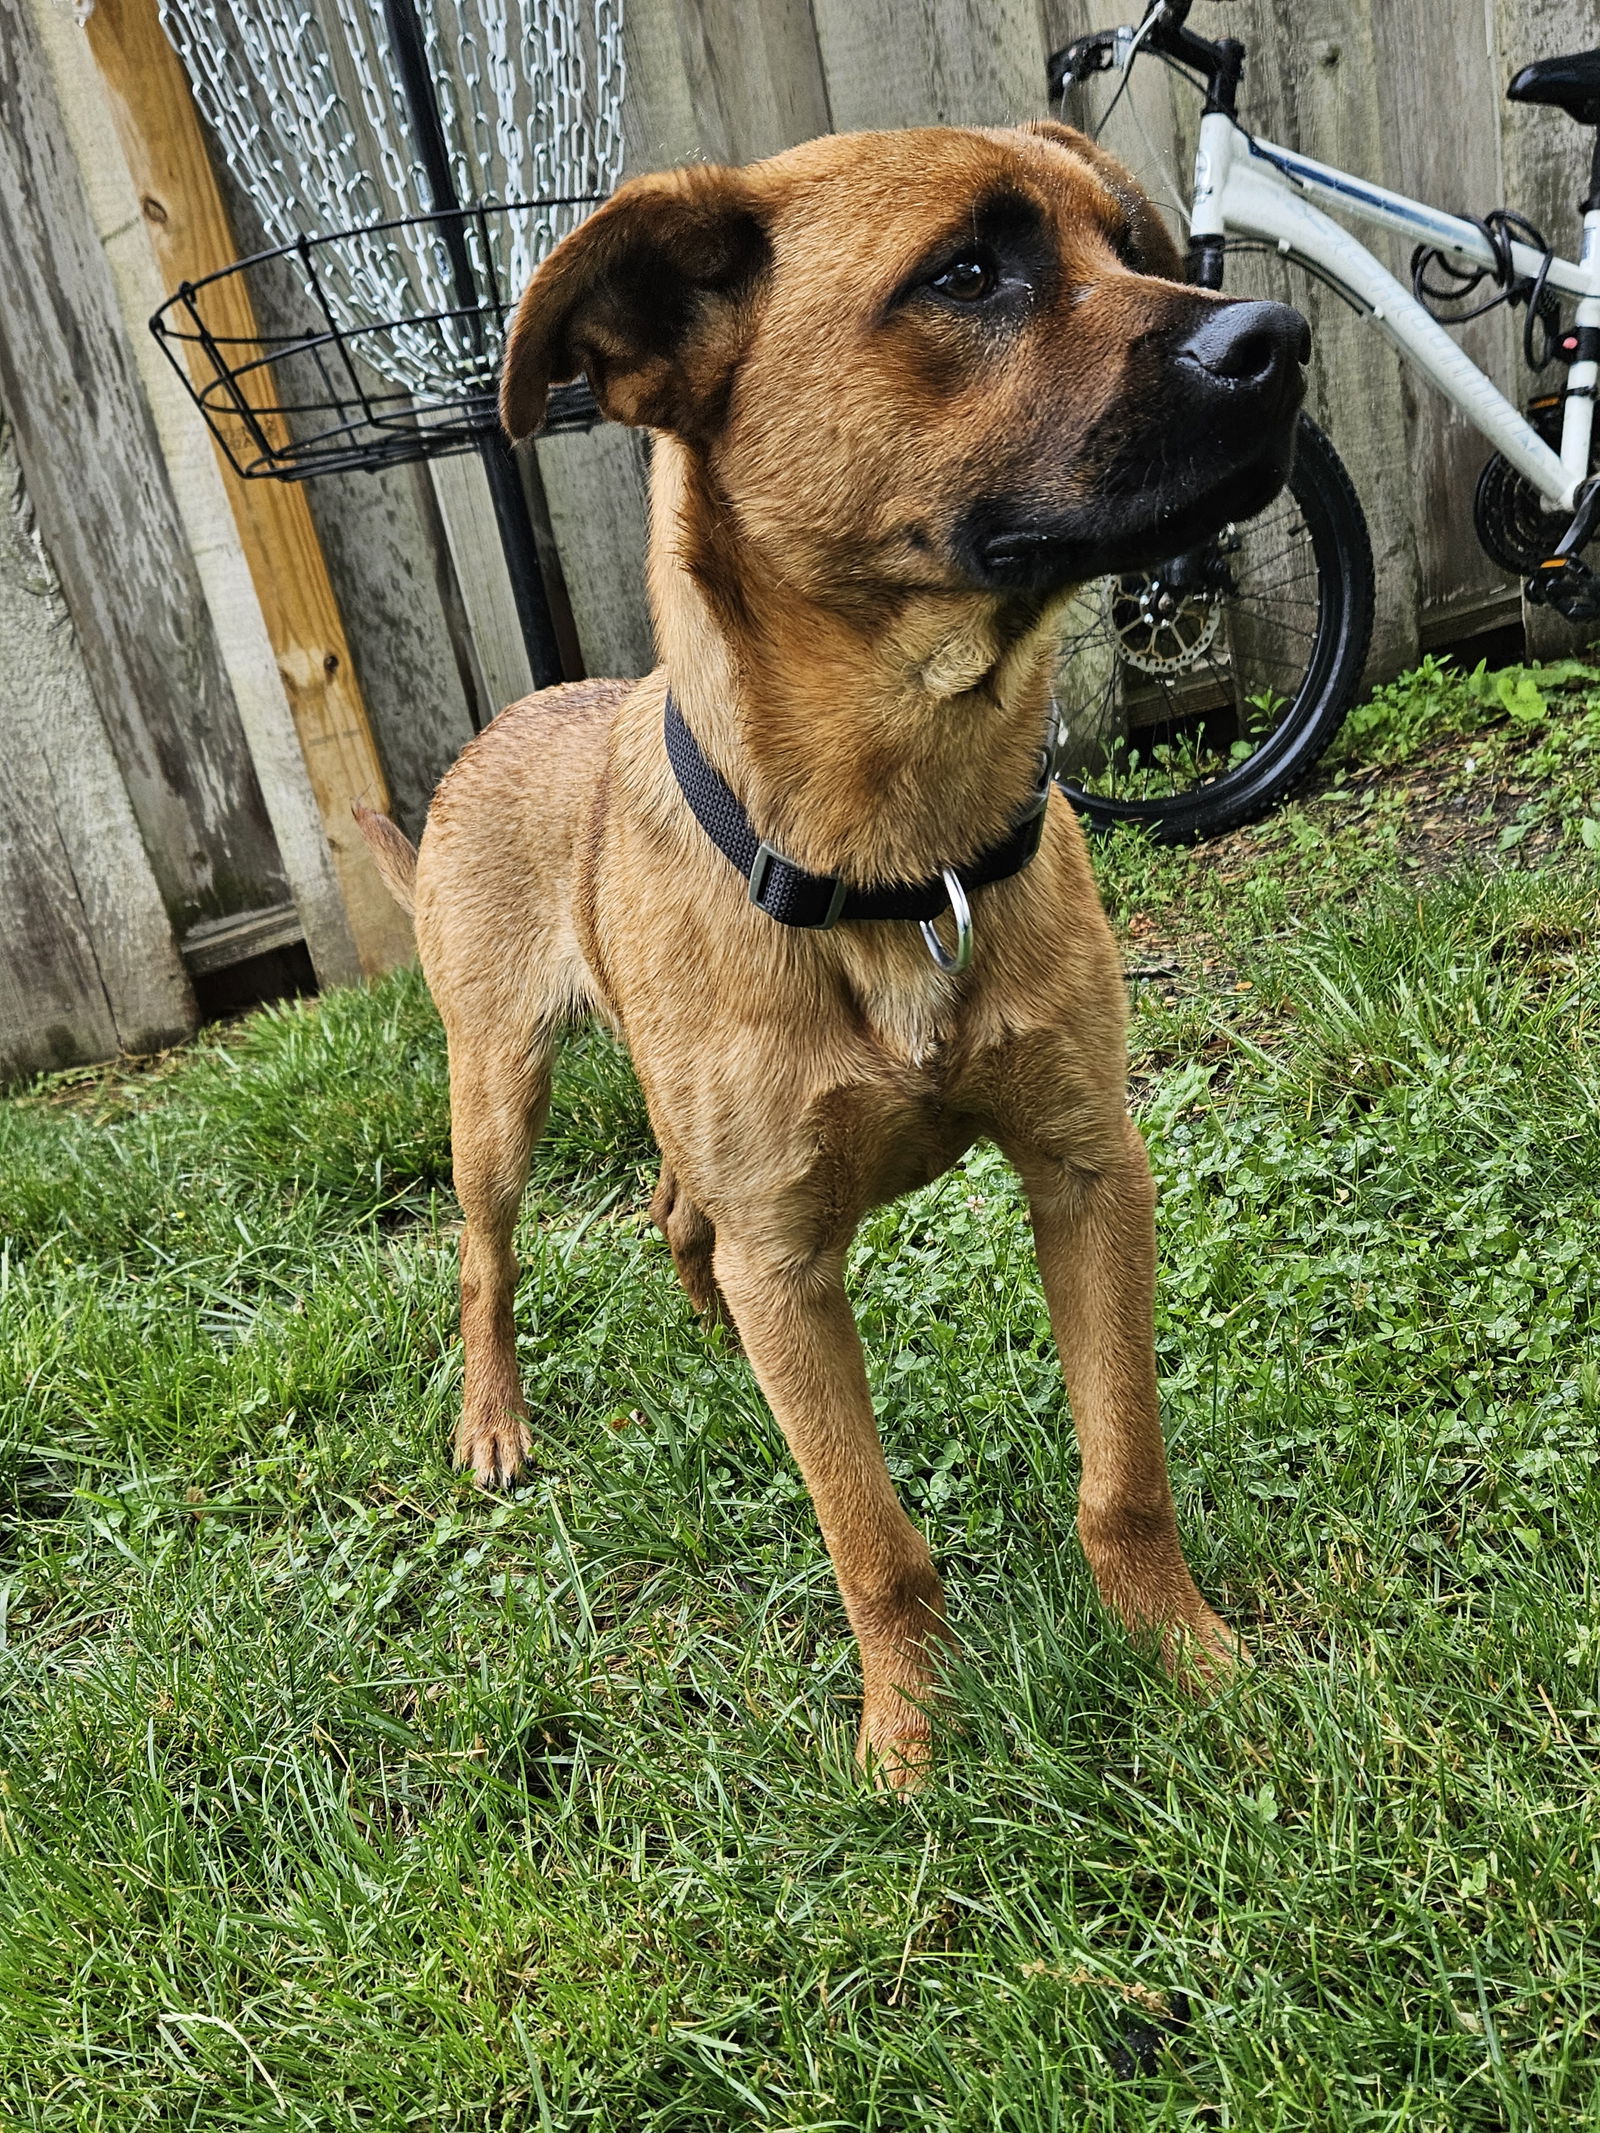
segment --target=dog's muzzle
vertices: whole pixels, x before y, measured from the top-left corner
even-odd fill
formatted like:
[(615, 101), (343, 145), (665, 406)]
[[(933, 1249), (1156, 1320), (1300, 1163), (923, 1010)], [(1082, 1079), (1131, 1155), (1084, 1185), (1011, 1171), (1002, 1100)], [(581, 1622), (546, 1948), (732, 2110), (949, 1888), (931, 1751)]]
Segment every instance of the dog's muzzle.
[(1243, 300), (1206, 305), (1165, 348), (1158, 373), (1140, 389), (1156, 411), (1107, 448), (1098, 467), (1073, 467), (1071, 484), (1090, 493), (1067, 505), (1041, 489), (1049, 470), (1041, 467), (1041, 487), (978, 498), (965, 509), (953, 533), (956, 560), (975, 584), (985, 589), (1047, 593), (1115, 571), (1145, 568), (1263, 509), (1288, 478), (1310, 344), (1309, 327), (1298, 312), (1283, 304)]

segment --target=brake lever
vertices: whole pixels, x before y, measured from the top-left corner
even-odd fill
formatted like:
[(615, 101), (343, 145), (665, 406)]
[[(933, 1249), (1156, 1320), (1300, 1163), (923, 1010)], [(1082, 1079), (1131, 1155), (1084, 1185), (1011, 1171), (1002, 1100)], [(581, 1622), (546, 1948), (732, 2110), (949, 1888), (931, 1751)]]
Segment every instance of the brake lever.
[(1048, 89), (1051, 100), (1060, 100), (1069, 84), (1081, 84), (1099, 72), (1125, 68), (1136, 33), (1132, 25), (1090, 33), (1073, 41), (1050, 57), (1047, 66)]

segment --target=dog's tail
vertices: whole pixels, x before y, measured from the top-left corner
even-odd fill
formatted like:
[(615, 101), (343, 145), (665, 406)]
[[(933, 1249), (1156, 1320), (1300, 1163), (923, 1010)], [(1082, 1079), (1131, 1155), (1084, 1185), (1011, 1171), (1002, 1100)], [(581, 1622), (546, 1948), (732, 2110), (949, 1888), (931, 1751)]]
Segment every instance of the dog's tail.
[(414, 885), (418, 854), (410, 842), (386, 815), (370, 809), (358, 801), (352, 801), (352, 812), (373, 856), (378, 872), (392, 895), (407, 914), (414, 910)]

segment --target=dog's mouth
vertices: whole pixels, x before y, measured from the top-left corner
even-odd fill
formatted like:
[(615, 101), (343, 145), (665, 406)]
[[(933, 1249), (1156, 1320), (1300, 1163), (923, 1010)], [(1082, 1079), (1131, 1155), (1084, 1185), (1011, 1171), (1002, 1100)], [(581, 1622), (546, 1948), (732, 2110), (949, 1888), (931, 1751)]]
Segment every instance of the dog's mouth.
[(1292, 468), (1294, 425), (1291, 421), (1267, 436), (1247, 462), (1218, 471), (1214, 458), (1185, 467), (1124, 457), (1107, 469), (1093, 498), (1080, 505), (1053, 509), (1012, 498), (981, 498), (962, 515), (953, 546), (962, 571), (981, 589), (1045, 595), (1110, 574), (1146, 568), (1206, 540), (1231, 523), (1255, 516), (1280, 492)]

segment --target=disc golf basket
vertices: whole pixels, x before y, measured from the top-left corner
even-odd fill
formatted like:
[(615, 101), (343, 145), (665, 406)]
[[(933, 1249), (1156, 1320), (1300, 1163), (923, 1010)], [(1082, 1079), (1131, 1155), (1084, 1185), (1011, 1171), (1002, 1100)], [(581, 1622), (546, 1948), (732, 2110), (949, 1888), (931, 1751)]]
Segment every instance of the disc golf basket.
[[(238, 474), (291, 481), (472, 451), (482, 459), (535, 684), (562, 679), (523, 481), (497, 422), (498, 376), (509, 315), (534, 267), (617, 184), (622, 156), (622, 0), (423, 0), (318, 0), (288, 8), (280, 0), (161, 0), (162, 20), (185, 65), (197, 104), (275, 244), (215, 274), (181, 285), (150, 324)], [(585, 386), (553, 394), (548, 429), (587, 429), (601, 418)]]

